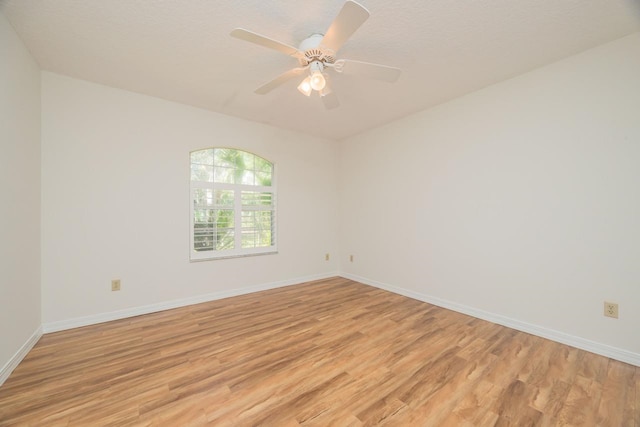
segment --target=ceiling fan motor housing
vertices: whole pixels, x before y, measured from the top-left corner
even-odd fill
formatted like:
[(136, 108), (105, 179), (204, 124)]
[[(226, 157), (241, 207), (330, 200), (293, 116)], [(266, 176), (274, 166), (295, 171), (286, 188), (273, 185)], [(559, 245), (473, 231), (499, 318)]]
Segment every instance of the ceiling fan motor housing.
[(334, 52), (321, 46), (324, 35), (317, 33), (318, 34), (313, 34), (301, 42), (299, 49), (305, 56), (300, 57), (299, 61), (302, 66), (306, 66), (315, 62), (318, 61), (323, 64), (333, 64), (335, 60)]

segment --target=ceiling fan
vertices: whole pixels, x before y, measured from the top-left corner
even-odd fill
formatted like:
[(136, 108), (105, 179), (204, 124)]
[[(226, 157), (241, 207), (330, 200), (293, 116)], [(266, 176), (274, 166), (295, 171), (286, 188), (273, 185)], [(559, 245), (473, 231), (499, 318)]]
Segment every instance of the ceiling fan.
[(319, 92), (324, 104), (327, 109), (336, 108), (339, 104), (337, 96), (333, 93), (328, 82), (328, 76), (327, 71), (332, 70), (338, 73), (358, 75), (369, 78), (390, 82), (396, 81), (401, 73), (400, 69), (383, 65), (345, 59), (336, 59), (336, 53), (349, 38), (369, 17), (369, 12), (361, 5), (351, 0), (347, 0), (325, 34), (313, 34), (301, 42), (298, 48), (286, 44), (241, 28), (234, 29), (229, 35), (237, 38), (275, 50), (297, 59), (300, 65), (282, 74), (256, 89), (255, 94), (266, 94), (286, 82), (306, 72), (309, 73), (299, 85), (297, 90), (309, 97), (314, 90)]

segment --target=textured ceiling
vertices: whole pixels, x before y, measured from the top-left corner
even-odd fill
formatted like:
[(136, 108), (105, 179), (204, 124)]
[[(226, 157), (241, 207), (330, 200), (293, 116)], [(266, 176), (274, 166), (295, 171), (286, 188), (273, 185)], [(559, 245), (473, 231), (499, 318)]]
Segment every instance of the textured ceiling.
[(325, 110), (319, 97), (304, 98), (296, 89), (297, 80), (291, 81), (266, 95), (253, 94), (254, 89), (297, 64), (295, 59), (228, 36), (232, 28), (242, 27), (294, 46), (313, 32), (323, 33), (343, 5), (343, 0), (163, 0), (0, 0), (0, 9), (12, 24), (42, 69), (255, 121), (335, 139), (347, 137), (598, 45), (640, 30), (640, 0), (360, 0), (372, 15), (340, 50), (338, 57), (396, 66), (404, 70), (399, 80), (392, 84), (343, 75), (332, 75), (332, 85), (342, 104), (335, 110)]

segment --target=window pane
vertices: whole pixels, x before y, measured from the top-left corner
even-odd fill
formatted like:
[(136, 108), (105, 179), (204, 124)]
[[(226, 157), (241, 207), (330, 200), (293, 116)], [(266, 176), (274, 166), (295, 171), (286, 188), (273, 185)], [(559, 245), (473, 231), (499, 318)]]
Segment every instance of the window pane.
[(215, 211), (216, 241), (216, 250), (232, 249), (234, 246), (234, 213), (233, 209), (220, 209)]
[(199, 164), (191, 164), (191, 180), (194, 181), (212, 182), (213, 178), (213, 167)]
[(194, 250), (199, 251), (219, 250), (232, 249), (235, 243), (234, 238), (234, 213), (233, 209), (194, 209)]
[(271, 174), (272, 172), (272, 163), (263, 158), (256, 156), (255, 159), (255, 169), (258, 171), (267, 173)]
[(223, 148), (218, 148), (214, 150), (214, 166), (235, 167), (235, 154), (238, 150)]
[(215, 202), (216, 206), (221, 207), (234, 207), (234, 190), (215, 190), (214, 192), (215, 198)]
[(243, 169), (248, 169), (253, 170), (254, 168), (255, 163), (254, 159), (257, 157), (254, 154), (246, 152), (239, 152), (241, 153)]
[(194, 250), (199, 251), (208, 251), (213, 249), (214, 235), (214, 226), (213, 222), (209, 221), (212, 218), (210, 210), (202, 209), (194, 210)]
[(209, 222), (210, 217), (209, 216), (210, 210), (206, 209), (194, 209), (194, 222), (199, 223)]
[(256, 247), (255, 240), (255, 233), (251, 231), (247, 231), (243, 230), (242, 235), (242, 248), (254, 248)]
[(260, 192), (246, 191), (242, 191), (241, 200), (243, 206), (272, 206), (273, 197), (272, 193), (268, 192)]
[(242, 248), (259, 247), (265, 247), (273, 245), (272, 236), (272, 211), (243, 211), (241, 216), (242, 218)]
[(213, 250), (212, 243), (212, 237), (195, 235), (194, 238), (194, 250), (199, 252), (204, 251), (209, 251)]
[(194, 207), (207, 207), (213, 205), (213, 190), (209, 189), (204, 189), (198, 188), (194, 190)]
[(215, 211), (215, 217), (214, 221), (218, 229), (228, 229), (226, 228), (232, 229), (234, 226), (234, 209), (220, 209)]
[(235, 245), (234, 229), (218, 229), (216, 237), (216, 250), (222, 250), (233, 249)]
[(246, 163), (253, 165), (253, 162), (250, 158), (254, 155), (238, 150), (225, 148), (223, 149), (215, 149), (214, 154), (214, 165), (230, 169), (235, 169), (240, 171), (240, 173), (246, 169), (253, 169), (252, 165), (249, 168)]
[(255, 178), (255, 172), (252, 170), (244, 170), (242, 174), (241, 182), (240, 183), (244, 185), (256, 185)]
[(194, 189), (194, 206), (196, 209), (200, 208), (215, 207), (233, 207), (234, 203), (234, 190), (218, 190), (199, 188)]
[(271, 186), (272, 184), (272, 173), (258, 172), (256, 174), (256, 185), (267, 186)]
[(231, 184), (235, 183), (235, 174), (236, 170), (232, 168), (227, 167), (217, 166), (215, 169), (215, 175), (214, 182), (219, 183), (226, 183)]
[(191, 153), (191, 163), (201, 164), (206, 165), (213, 165), (213, 149), (202, 150), (196, 151)]

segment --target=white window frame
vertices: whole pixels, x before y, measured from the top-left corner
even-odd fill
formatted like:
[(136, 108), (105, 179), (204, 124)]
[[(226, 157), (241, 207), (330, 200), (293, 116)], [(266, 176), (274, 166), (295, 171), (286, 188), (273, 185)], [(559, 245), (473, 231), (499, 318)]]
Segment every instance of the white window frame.
[[(237, 148), (227, 147), (209, 147), (189, 152), (190, 182), (190, 261), (199, 261), (240, 257), (273, 254), (278, 252), (277, 245), (278, 241), (277, 234), (277, 215), (276, 202), (277, 198), (276, 185), (276, 164), (255, 153)], [(272, 167), (271, 186), (220, 183), (191, 180), (191, 153), (199, 151), (222, 148), (231, 149), (248, 153), (261, 158), (270, 163)], [(234, 190), (234, 249), (198, 251), (194, 248), (195, 242), (195, 214), (195, 195), (196, 189), (227, 190)], [(242, 248), (242, 191), (271, 193), (272, 197), (271, 211), (272, 215), (271, 231), (272, 235), (272, 245), (267, 247)], [(245, 207), (245, 211), (253, 209)]]

